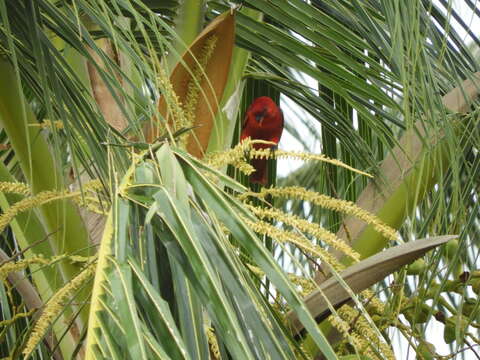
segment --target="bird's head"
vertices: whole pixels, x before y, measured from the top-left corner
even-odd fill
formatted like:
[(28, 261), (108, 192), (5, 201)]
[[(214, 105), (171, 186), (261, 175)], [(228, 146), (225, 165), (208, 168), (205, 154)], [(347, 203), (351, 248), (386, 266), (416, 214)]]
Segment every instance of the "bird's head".
[(276, 117), (279, 111), (277, 106), (271, 98), (266, 96), (262, 96), (254, 100), (254, 101), (250, 107), (247, 112), (250, 117), (257, 123), (257, 125), (261, 127), (264, 123), (269, 121), (268, 120)]

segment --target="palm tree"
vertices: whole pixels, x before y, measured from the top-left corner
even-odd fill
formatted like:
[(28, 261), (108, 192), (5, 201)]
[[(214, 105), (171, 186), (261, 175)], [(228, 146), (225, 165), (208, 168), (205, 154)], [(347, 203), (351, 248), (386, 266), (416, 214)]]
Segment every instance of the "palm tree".
[[(480, 274), (476, 269), (478, 252), (479, 132), (478, 119), (479, 63), (471, 51), (480, 41), (456, 9), (464, 6), (478, 23), (480, 15), (474, 1), (421, 0), (395, 1), (246, 0), (236, 6), (226, 1), (152, 0), (0, 1), (0, 189), (2, 244), (0, 248), (1, 356), (11, 358), (194, 359), (391, 358), (408, 348), (420, 358), (431, 359), (440, 356), (425, 329), (433, 324), (439, 325), (452, 356), (477, 357)], [(280, 102), (286, 116), (285, 140), (277, 151), (258, 152), (249, 140), (239, 144), (239, 135), (246, 107), (257, 97), (267, 95)], [(269, 157), (269, 184), (263, 188), (248, 183), (249, 157)], [(289, 156), (304, 161), (300, 167), (277, 179), (274, 170)], [(303, 152), (283, 151), (288, 139), (296, 139)], [(422, 258), (427, 251), (449, 240), (447, 245)]]

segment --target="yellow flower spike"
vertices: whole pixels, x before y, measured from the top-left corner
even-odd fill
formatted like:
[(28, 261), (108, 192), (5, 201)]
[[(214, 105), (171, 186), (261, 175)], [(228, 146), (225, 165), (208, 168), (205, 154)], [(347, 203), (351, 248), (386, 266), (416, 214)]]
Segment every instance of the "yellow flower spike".
[(365, 298), (368, 303), (375, 308), (376, 311), (380, 314), (384, 314), (385, 312), (385, 304), (374, 294), (372, 290), (368, 289), (365, 290), (360, 294)]
[(83, 197), (79, 194), (76, 196), (72, 197), (72, 200), (78, 205), (87, 209), (92, 212), (103, 215), (107, 215), (108, 212), (107, 209), (103, 210), (100, 202), (97, 198), (93, 197), (89, 197), (83, 196)]
[(276, 220), (296, 228), (304, 233), (307, 233), (313, 236), (347, 255), (356, 261), (360, 260), (360, 255), (342, 240), (332, 233), (317, 224), (312, 223), (295, 215), (288, 214), (277, 209), (271, 208), (264, 208), (247, 205), (247, 206), (255, 215), (261, 219), (267, 218)]
[(250, 271), (251, 271), (256, 275), (261, 278), (261, 277), (265, 276), (265, 275), (264, 271), (257, 267), (250, 264), (246, 264)]
[(17, 194), (26, 195), (30, 194), (30, 188), (26, 184), (18, 182), (0, 182), (0, 192), (7, 193), (13, 193)]
[[(181, 129), (190, 128), (195, 124), (195, 112), (199, 101), (200, 95), (202, 90), (199, 85), (205, 76), (205, 70), (218, 42), (218, 36), (212, 35), (206, 41), (197, 60), (194, 64), (191, 71), (191, 77), (187, 85), (187, 91), (182, 103), (177, 95), (171, 82), (164, 68), (160, 66), (158, 72), (158, 79), (165, 105), (168, 107), (168, 119), (157, 125), (159, 129), (155, 131), (157, 135), (165, 133), (169, 124), (173, 133)], [(179, 139), (178, 143), (184, 148), (191, 133), (187, 132)]]
[(95, 191), (101, 189), (102, 189), (103, 186), (100, 180), (99, 179), (95, 179), (83, 184), (83, 190), (86, 191), (86, 190)]
[(44, 191), (34, 196), (23, 199), (19, 201), (6, 210), (0, 217), (0, 233), (4, 230), (17, 214), (33, 208), (44, 204), (54, 200), (61, 199), (65, 197), (65, 193), (57, 191)]
[(255, 168), (253, 166), (246, 162), (242, 161), (239, 161), (232, 163), (232, 167), (233, 166), (241, 172), (245, 174), (245, 175), (249, 175), (253, 173), (255, 170)]
[(220, 352), (216, 335), (214, 329), (210, 327), (206, 327), (206, 333), (210, 347), (212, 353), (215, 359), (219, 360), (221, 359)]
[(65, 257), (73, 263), (83, 263), (92, 262), (97, 259), (97, 255), (89, 256), (70, 255)]
[(231, 165), (246, 175), (249, 175), (255, 171), (255, 168), (246, 161), (246, 155), (250, 153), (253, 149), (252, 145), (260, 143), (265, 144), (271, 144), (273, 143), (261, 140), (251, 140), (249, 137), (238, 144), (233, 148), (228, 150), (207, 155), (207, 157), (205, 160), (208, 165), (217, 169), (227, 165)]
[(38, 319), (28, 340), (22, 353), (23, 353), (26, 359), (30, 355), (49, 329), (53, 322), (64, 309), (65, 305), (69, 302), (76, 292), (88, 281), (92, 279), (96, 269), (96, 263), (92, 263), (82, 271), (55, 294), (52, 297), (47, 303), (42, 313)]
[(54, 191), (45, 191), (39, 193), (34, 196), (25, 198), (15, 203), (0, 216), (0, 233), (4, 230), (15, 217), (17, 214), (53, 201), (71, 198), (79, 204), (85, 206), (103, 214), (103, 211), (91, 206), (94, 201), (90, 199), (91, 201), (86, 203), (82, 201), (80, 192)]
[(227, 165), (232, 164), (245, 158), (245, 153), (252, 149), (253, 141), (249, 138), (237, 144), (234, 148), (220, 152), (212, 153), (207, 155), (204, 159), (207, 165), (212, 166), (210, 167), (220, 168)]
[[(373, 178), (373, 176), (366, 172), (359, 170), (348, 165), (339, 160), (330, 158), (321, 154), (313, 154), (301, 152), (290, 151), (276, 150), (275, 153), (275, 158), (286, 158), (304, 160), (312, 160), (324, 162), (340, 167), (344, 168), (351, 171), (367, 177)], [(256, 150), (251, 153), (255, 154)]]
[(338, 271), (343, 270), (343, 267), (334, 256), (324, 249), (317, 245), (311, 244), (308, 240), (297, 234), (291, 231), (282, 230), (266, 222), (262, 221), (254, 222), (248, 219), (243, 218), (246, 224), (254, 231), (260, 234), (268, 236), (281, 243), (291, 243), (310, 254), (324, 261)]
[(349, 201), (332, 198), (332, 197), (307, 190), (304, 188), (296, 186), (290, 186), (292, 187), (274, 188), (264, 188), (259, 192), (246, 192), (238, 197), (242, 200), (246, 200), (249, 196), (263, 199), (268, 195), (275, 197), (281, 197), (291, 199), (299, 199), (304, 201), (308, 201), (316, 205), (327, 209), (354, 216), (373, 226), (375, 230), (387, 238), (394, 241), (397, 240), (397, 235), (395, 230), (382, 222), (375, 216), (367, 211), (359, 207), (354, 203)]
[(337, 312), (338, 315), (331, 315), (329, 319), (334, 327), (338, 329), (344, 336), (347, 339), (358, 349), (360, 353), (364, 354), (370, 358), (381, 360), (385, 359), (390, 360), (394, 360), (395, 358), (393, 351), (382, 339), (378, 337), (376, 332), (372, 330), (371, 326), (369, 324), (359, 311), (348, 305), (343, 305)]
[(302, 289), (299, 294), (303, 297), (307, 296), (309, 294), (314, 291), (317, 287), (316, 283), (313, 280), (301, 277), (294, 274), (288, 274), (288, 277), (290, 281), (296, 285), (300, 286)]
[(187, 124), (188, 122), (185, 116), (185, 113), (183, 109), (182, 104), (174, 89), (172, 84), (163, 66), (159, 65), (158, 70), (158, 79), (160, 87), (162, 90), (162, 96), (165, 97), (165, 102), (168, 108), (168, 113), (171, 119), (165, 119), (158, 124), (159, 130), (159, 134), (164, 134), (167, 128), (167, 123), (171, 124), (171, 120), (173, 120), (174, 127), (174, 131), (179, 130), (182, 126), (182, 124)]
[[(198, 62), (195, 63), (192, 73), (193, 75), (188, 84), (188, 88), (184, 105), (184, 109), (186, 116), (186, 123), (179, 126), (181, 127), (176, 127), (177, 130), (183, 127), (188, 128), (192, 126), (195, 122), (195, 110), (197, 106), (201, 89), (198, 87), (205, 74), (205, 70), (210, 59), (215, 49), (218, 39), (217, 35), (213, 35), (208, 38), (203, 46)], [(186, 142), (186, 137), (184, 137), (182, 142)]]
[(15, 262), (11, 261), (6, 262), (0, 265), (0, 281), (2, 281), (12, 272), (21, 271), (25, 269), (31, 265), (47, 265), (51, 263), (51, 260), (46, 259), (42, 256), (33, 256), (26, 259)]
[(213, 155), (206, 161), (212, 166), (217, 167), (221, 167), (229, 164), (233, 164), (238, 161), (245, 159), (246, 154), (255, 159), (267, 159), (290, 158), (302, 160), (313, 160), (325, 162), (337, 166), (342, 167), (356, 173), (369, 177), (373, 177), (372, 175), (352, 167), (338, 160), (329, 158), (321, 154), (314, 154), (299, 152), (279, 150), (272, 151), (271, 149), (255, 149), (251, 146), (256, 143), (267, 144), (275, 144), (267, 141), (255, 140), (248, 138), (237, 144), (234, 148)]

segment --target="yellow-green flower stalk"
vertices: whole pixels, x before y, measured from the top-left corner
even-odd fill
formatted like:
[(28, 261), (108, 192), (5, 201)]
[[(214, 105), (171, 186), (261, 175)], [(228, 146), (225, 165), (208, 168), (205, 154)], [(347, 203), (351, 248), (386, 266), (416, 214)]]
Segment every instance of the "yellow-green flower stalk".
[(26, 312), (18, 313), (14, 315), (11, 319), (7, 319), (2, 321), (0, 321), (0, 327), (6, 327), (11, 325), (18, 320), (23, 318), (27, 318), (33, 315), (36, 311), (36, 309), (31, 309), (30, 311)]
[(208, 154), (204, 160), (208, 166), (213, 167), (219, 169), (227, 165), (231, 165), (233, 166), (246, 175), (250, 175), (254, 170), (253, 166), (249, 164), (246, 160), (246, 153), (252, 149), (252, 145), (256, 142), (248, 138), (238, 144), (233, 148), (225, 151)]
[(318, 224), (312, 223), (295, 215), (289, 214), (277, 209), (271, 208), (265, 208), (248, 205), (247, 206), (258, 218), (262, 219), (266, 218), (273, 219), (295, 228), (305, 233), (309, 234), (342, 252), (356, 261), (360, 260), (360, 255), (341, 239), (331, 232), (325, 229)]
[(255, 144), (274, 144), (270, 142), (259, 140), (252, 140), (251, 138), (247, 138), (238, 144), (233, 148), (222, 152), (218, 152), (213, 154), (207, 159), (207, 163), (211, 166), (218, 168), (228, 165), (231, 165), (248, 175), (253, 171), (253, 167), (250, 166), (252, 170), (251, 172), (249, 168), (244, 172), (247, 156), (251, 158), (272, 159), (287, 158), (303, 160), (304, 161), (311, 160), (324, 162), (347, 169), (351, 171), (368, 177), (372, 177), (372, 175), (352, 167), (338, 160), (330, 158), (321, 154), (313, 154), (309, 153), (279, 150), (272, 151), (271, 149), (254, 149), (252, 145)]
[(13, 193), (21, 195), (29, 195), (30, 193), (30, 188), (26, 184), (18, 182), (0, 182), (0, 192), (7, 193)]
[(42, 256), (33, 256), (16, 262), (8, 261), (0, 265), (0, 281), (2, 281), (12, 272), (22, 271), (31, 265), (48, 265), (52, 261), (47, 259)]
[(79, 289), (88, 281), (92, 279), (96, 269), (96, 262), (89, 265), (55, 294), (52, 297), (47, 303), (42, 313), (38, 319), (22, 353), (24, 354), (25, 358), (28, 358), (49, 329), (51, 325), (62, 312), (64, 308)]
[(290, 231), (282, 230), (266, 222), (262, 221), (254, 222), (248, 219), (244, 218), (244, 220), (251, 229), (259, 234), (268, 236), (280, 243), (290, 243), (295, 245), (306, 252), (319, 259), (326, 262), (336, 270), (339, 271), (344, 269), (343, 265), (339, 263), (335, 257), (327, 251), (319, 246), (311, 243), (308, 239), (299, 234)]
[(205, 70), (211, 57), (215, 49), (218, 39), (217, 35), (211, 35), (205, 42), (201, 51), (201, 54), (198, 58), (198, 62), (195, 62), (192, 72), (192, 76), (188, 84), (186, 97), (184, 103), (185, 117), (188, 123), (182, 124), (178, 124), (177, 129), (184, 127), (187, 128), (192, 126), (195, 122), (195, 111), (197, 107), (199, 96), (201, 91), (200, 84), (205, 74)]
[(372, 290), (368, 289), (367, 289), (363, 291), (362, 290), (361, 296), (365, 299), (366, 299), (370, 306), (372, 306), (378, 314), (385, 314), (385, 304), (376, 296)]
[(337, 312), (337, 314), (331, 315), (329, 319), (334, 327), (338, 329), (350, 343), (355, 346), (358, 351), (372, 359), (385, 360), (395, 360), (394, 354), (391, 348), (383, 340), (379, 338), (377, 334), (359, 311), (348, 305), (343, 305)]
[(158, 66), (158, 82), (159, 87), (162, 91), (162, 95), (165, 99), (166, 104), (168, 109), (168, 118), (161, 121), (157, 124), (159, 128), (158, 134), (163, 134), (167, 131), (171, 131), (168, 124), (170, 123), (170, 121), (174, 124), (179, 124), (178, 129), (176, 125), (174, 131), (181, 128), (181, 124), (185, 124), (187, 123), (181, 101), (177, 95), (169, 78), (165, 70), (160, 63)]
[(76, 204), (87, 209), (92, 212), (103, 215), (107, 215), (108, 213), (108, 209), (102, 209), (100, 201), (96, 197), (86, 196), (82, 196), (79, 194), (78, 196), (74, 196), (72, 199)]
[(64, 125), (62, 121), (58, 120), (52, 121), (47, 119), (40, 123), (34, 124), (28, 124), (28, 126), (33, 127), (39, 127), (43, 129), (50, 129), (54, 128), (59, 129), (63, 129), (64, 127)]
[[(163, 65), (159, 63), (158, 70), (158, 80), (167, 108), (167, 118), (159, 124), (159, 129), (158, 134), (163, 134), (167, 131), (175, 132), (182, 129), (190, 128), (195, 124), (196, 120), (195, 115), (202, 89), (200, 85), (205, 75), (205, 70), (214, 52), (218, 39), (217, 35), (211, 35), (205, 42), (199, 56), (192, 66), (190, 79), (186, 85), (187, 90), (182, 103), (178, 97)], [(188, 132), (178, 139), (178, 145), (185, 147), (188, 139), (192, 132)]]
[(210, 346), (211, 353), (214, 357), (214, 359), (219, 360), (221, 359), (220, 352), (217, 339), (215, 333), (214, 329), (210, 327), (207, 327), (206, 330), (207, 339)]
[(269, 149), (253, 149), (250, 153), (251, 158), (264, 158), (269, 159), (273, 158), (277, 159), (282, 158), (297, 159), (305, 161), (308, 160), (312, 160), (324, 162), (340, 167), (344, 168), (356, 173), (372, 178), (372, 175), (352, 167), (346, 164), (339, 160), (330, 158), (321, 154), (314, 154), (302, 152), (288, 151), (281, 150), (277, 149), (278, 150), (273, 151)]
[(360, 208), (352, 202), (333, 198), (329, 196), (310, 191), (298, 186), (290, 186), (292, 187), (274, 188), (264, 188), (259, 192), (246, 192), (238, 197), (244, 201), (248, 196), (263, 199), (268, 195), (275, 197), (280, 197), (290, 199), (299, 199), (304, 201), (308, 201), (316, 205), (327, 209), (354, 216), (373, 226), (374, 229), (388, 239), (395, 241), (398, 239), (396, 232), (394, 229), (383, 223), (374, 215)]
[[(84, 197), (80, 191), (73, 192), (63, 191), (44, 191), (34, 195), (36, 196), (27, 197), (15, 203), (0, 216), (0, 232), (2, 232), (15, 217), (19, 213), (26, 211), (57, 200), (71, 199), (78, 204), (98, 213), (104, 214), (104, 211), (100, 207), (100, 203), (97, 198), (89, 197)], [(0, 185), (0, 189), (4, 189), (7, 192), (13, 192), (21, 194), (27, 194), (28, 189), (25, 184), (17, 183), (12, 183), (2, 182)], [(93, 190), (99, 187), (99, 182), (95, 181), (85, 184), (84, 190)]]

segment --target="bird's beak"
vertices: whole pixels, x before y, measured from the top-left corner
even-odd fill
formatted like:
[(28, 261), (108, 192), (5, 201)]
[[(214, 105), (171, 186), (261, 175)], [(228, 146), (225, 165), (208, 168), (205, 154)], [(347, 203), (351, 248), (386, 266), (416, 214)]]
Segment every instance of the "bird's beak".
[(257, 114), (255, 117), (255, 118), (257, 122), (261, 127), (264, 118), (264, 114)]

